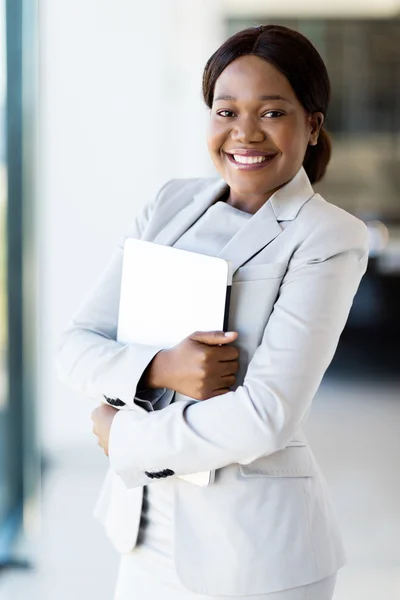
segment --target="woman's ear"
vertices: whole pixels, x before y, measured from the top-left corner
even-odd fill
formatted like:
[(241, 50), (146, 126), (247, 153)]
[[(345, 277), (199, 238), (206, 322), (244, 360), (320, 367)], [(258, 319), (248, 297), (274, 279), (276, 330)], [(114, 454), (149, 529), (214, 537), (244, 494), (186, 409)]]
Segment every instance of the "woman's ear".
[(309, 114), (309, 125), (310, 129), (309, 140), (309, 145), (315, 146), (318, 142), (319, 133), (324, 122), (324, 114), (320, 112), (316, 112)]

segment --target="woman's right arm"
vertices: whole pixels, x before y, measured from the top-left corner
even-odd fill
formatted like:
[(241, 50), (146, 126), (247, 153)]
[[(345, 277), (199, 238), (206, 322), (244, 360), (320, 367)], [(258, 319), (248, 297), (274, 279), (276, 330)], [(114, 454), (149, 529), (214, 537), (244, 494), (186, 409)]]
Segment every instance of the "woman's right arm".
[[(118, 246), (100, 279), (92, 291), (75, 313), (62, 335), (56, 358), (57, 371), (61, 380), (77, 391), (101, 401), (107, 398), (119, 399), (128, 406), (133, 406), (139, 381), (144, 371), (153, 358), (162, 348), (135, 344), (122, 344), (116, 341), (122, 269), (124, 239)], [(168, 182), (159, 192), (154, 200), (148, 203), (134, 221), (126, 236), (140, 239), (152, 217), (157, 205), (162, 199), (168, 187)]]

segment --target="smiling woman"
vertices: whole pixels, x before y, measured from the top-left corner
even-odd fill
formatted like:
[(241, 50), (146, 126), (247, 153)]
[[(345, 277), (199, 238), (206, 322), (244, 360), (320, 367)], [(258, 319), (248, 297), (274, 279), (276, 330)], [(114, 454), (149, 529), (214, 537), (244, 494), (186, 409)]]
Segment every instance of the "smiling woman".
[[(310, 41), (294, 31), (273, 25), (248, 29), (229, 38), (206, 63), (203, 81), (204, 98), (209, 108), (208, 148), (220, 179), (170, 180), (134, 221), (128, 236), (230, 260), (234, 266), (228, 332), (193, 332), (171, 348), (142, 344), (120, 344), (116, 339), (124, 244), (119, 245), (100, 282), (72, 319), (62, 339), (58, 356), (59, 373), (72, 387), (104, 402), (92, 414), (94, 434), (111, 462), (95, 511), (116, 549), (122, 554), (114, 600), (162, 598), (166, 600), (239, 597), (243, 600), (332, 600), (337, 571), (347, 562), (327, 486), (302, 429), (323, 376), (332, 359), (360, 281), (367, 267), (368, 234), (364, 223), (315, 194), (312, 185), (323, 176), (330, 157), (330, 141), (323, 127), (331, 91), (325, 66)], [(215, 478), (202, 488), (183, 480), (179, 476), (215, 470)], [(174, 290), (160, 285), (159, 306)]]

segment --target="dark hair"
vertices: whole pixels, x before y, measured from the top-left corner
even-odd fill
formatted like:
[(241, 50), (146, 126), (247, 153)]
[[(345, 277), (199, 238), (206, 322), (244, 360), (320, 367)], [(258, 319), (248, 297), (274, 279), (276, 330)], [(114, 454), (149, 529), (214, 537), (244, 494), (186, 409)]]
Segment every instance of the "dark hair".
[[(321, 112), (326, 116), (330, 97), (330, 83), (326, 67), (320, 55), (310, 41), (300, 33), (289, 28), (277, 25), (266, 25), (245, 29), (235, 34), (225, 41), (208, 60), (203, 73), (203, 94), (204, 100), (208, 107), (212, 107), (215, 84), (224, 69), (232, 62), (241, 56), (253, 55), (265, 60), (273, 65), (287, 78), (300, 102), (308, 113)], [(331, 156), (331, 144), (330, 137), (325, 129), (321, 128), (316, 146), (308, 145), (303, 164), (311, 183), (317, 183), (324, 175)]]

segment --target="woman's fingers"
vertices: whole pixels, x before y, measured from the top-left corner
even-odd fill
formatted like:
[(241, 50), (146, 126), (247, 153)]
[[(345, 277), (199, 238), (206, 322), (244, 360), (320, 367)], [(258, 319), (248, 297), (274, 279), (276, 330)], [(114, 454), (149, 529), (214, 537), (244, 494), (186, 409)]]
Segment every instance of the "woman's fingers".
[(217, 380), (210, 394), (209, 398), (229, 392), (231, 387), (236, 383), (236, 377), (233, 375), (229, 375), (221, 377), (218, 382)]
[(218, 358), (219, 362), (238, 360), (239, 356), (239, 350), (236, 346), (232, 346), (227, 345), (220, 347), (218, 350)]
[(233, 375), (237, 373), (239, 369), (239, 362), (235, 360), (231, 360), (233, 361), (226, 361), (220, 364), (219, 366), (219, 370), (222, 377)]
[(210, 398), (225, 394), (231, 391), (230, 388), (220, 388), (222, 389), (214, 390), (213, 392), (211, 397), (210, 395)]
[(224, 388), (229, 387), (229, 388), (234, 385), (236, 381), (236, 377), (233, 375), (229, 375), (224, 377), (221, 379), (221, 385), (225, 386), (224, 387)]

